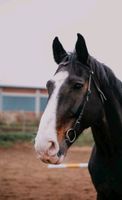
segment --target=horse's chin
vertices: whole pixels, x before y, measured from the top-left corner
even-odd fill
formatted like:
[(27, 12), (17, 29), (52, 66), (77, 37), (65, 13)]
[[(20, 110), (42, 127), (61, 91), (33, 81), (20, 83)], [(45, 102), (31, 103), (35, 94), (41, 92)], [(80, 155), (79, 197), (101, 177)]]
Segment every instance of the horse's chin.
[(50, 156), (44, 155), (46, 156), (42, 155), (44, 156), (38, 155), (38, 159), (39, 159), (43, 162), (49, 164), (60, 164), (64, 161), (65, 155), (59, 155), (61, 156), (56, 155), (54, 156)]
[(45, 153), (39, 153), (37, 157), (39, 159), (43, 162), (49, 164), (60, 164), (64, 161), (64, 157), (65, 158), (67, 153), (68, 147), (65, 142), (63, 142), (59, 145), (59, 147), (60, 145), (59, 150), (56, 154), (52, 156)]

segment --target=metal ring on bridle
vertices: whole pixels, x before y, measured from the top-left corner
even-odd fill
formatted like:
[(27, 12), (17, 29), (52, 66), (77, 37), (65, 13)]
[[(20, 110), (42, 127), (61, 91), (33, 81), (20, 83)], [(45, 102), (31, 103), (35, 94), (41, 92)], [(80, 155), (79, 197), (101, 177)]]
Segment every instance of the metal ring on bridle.
[[(73, 143), (76, 139), (76, 135), (77, 137), (76, 131), (73, 129), (69, 129), (66, 133), (66, 139), (71, 143)], [(72, 132), (73, 132), (74, 136), (73, 139), (71, 139), (69, 133)]]

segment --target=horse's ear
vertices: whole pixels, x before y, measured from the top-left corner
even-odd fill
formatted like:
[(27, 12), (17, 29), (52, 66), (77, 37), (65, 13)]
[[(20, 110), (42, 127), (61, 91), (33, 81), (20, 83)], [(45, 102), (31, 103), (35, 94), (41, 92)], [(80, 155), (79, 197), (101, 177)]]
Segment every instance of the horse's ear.
[(59, 64), (67, 54), (59, 40), (58, 37), (55, 37), (54, 41), (53, 39), (53, 46), (52, 44), (53, 52), (54, 60), (55, 60), (57, 64)]
[(80, 34), (78, 32), (77, 37), (78, 37), (77, 40), (75, 48), (77, 56), (78, 59), (81, 63), (86, 64), (88, 56), (88, 52), (85, 41), (84, 37)]

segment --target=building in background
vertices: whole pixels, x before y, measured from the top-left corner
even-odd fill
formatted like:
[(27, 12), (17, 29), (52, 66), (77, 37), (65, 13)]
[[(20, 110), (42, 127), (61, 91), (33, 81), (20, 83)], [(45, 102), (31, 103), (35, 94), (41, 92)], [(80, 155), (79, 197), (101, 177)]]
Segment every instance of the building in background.
[(4, 85), (0, 85), (0, 112), (20, 112), (29, 113), (33, 113), (36, 115), (34, 116), (39, 116), (44, 110), (46, 106), (48, 97), (47, 94), (47, 90), (44, 88), (34, 87), (12, 86)]

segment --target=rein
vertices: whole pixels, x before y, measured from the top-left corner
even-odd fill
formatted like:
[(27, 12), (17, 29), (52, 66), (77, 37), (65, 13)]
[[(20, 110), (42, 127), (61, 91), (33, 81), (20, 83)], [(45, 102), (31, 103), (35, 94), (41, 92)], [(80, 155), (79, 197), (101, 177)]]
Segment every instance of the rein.
[(80, 126), (81, 122), (84, 112), (86, 105), (89, 100), (89, 98), (91, 94), (91, 82), (93, 79), (93, 82), (99, 94), (100, 98), (103, 104), (105, 100), (106, 101), (107, 99), (104, 94), (99, 87), (96, 80), (95, 79), (93, 70), (90, 70), (90, 74), (88, 80), (88, 87), (87, 92), (83, 101), (82, 108), (78, 117), (78, 118), (75, 123), (73, 128), (72, 128), (67, 131), (64, 139), (67, 144), (70, 145), (75, 142), (75, 141), (79, 135), (80, 133)]

